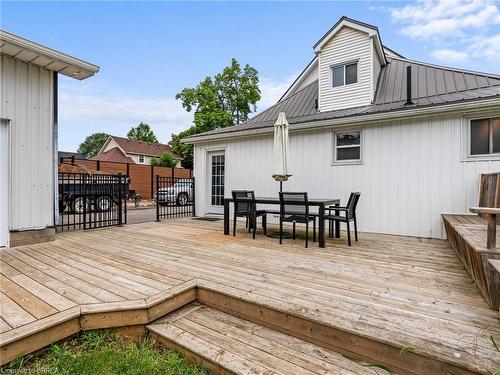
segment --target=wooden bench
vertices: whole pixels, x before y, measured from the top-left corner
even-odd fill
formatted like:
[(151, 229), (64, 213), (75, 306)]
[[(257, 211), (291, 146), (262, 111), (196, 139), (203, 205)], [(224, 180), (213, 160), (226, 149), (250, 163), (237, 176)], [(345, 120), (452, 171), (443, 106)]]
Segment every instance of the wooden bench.
[(470, 208), (470, 212), (479, 214), (486, 215), (488, 221), (487, 234), (487, 249), (496, 249), (496, 231), (497, 215), (500, 214), (500, 208), (476, 207)]
[[(480, 211), (489, 211), (482, 213), (490, 215), (489, 220), (475, 215), (468, 215), (446, 214), (442, 215), (448, 241), (460, 260), (483, 295), (486, 301), (492, 309), (498, 310), (500, 307), (500, 274), (497, 270), (497, 266), (500, 261), (500, 251), (494, 248), (497, 239), (491, 237), (496, 235), (496, 227), (492, 212), (496, 215), (497, 210), (500, 214), (500, 209), (489, 209), (483, 210)], [(471, 211), (475, 212), (477, 208), (472, 208)]]

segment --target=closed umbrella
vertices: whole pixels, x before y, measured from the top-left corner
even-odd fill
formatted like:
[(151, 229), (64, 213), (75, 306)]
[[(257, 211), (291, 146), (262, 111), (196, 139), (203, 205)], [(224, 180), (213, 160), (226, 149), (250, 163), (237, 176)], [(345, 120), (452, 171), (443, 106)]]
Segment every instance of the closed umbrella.
[(291, 176), (290, 169), (289, 151), (288, 130), (289, 126), (284, 112), (280, 112), (277, 120), (274, 126), (274, 134), (273, 157), (273, 174), (272, 176), (275, 180), (280, 182), (280, 191), (282, 191), (282, 182), (287, 180)]

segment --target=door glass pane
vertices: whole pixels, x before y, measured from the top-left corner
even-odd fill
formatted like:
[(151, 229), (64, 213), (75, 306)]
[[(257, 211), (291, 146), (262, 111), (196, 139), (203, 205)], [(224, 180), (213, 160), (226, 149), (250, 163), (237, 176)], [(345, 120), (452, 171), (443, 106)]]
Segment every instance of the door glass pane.
[(332, 68), (332, 73), (333, 79), (332, 77), (333, 83), (333, 87), (341, 86), (344, 85), (344, 66), (340, 66)]
[(337, 151), (337, 161), (352, 160), (360, 160), (360, 147), (358, 146), (356, 147), (350, 147), (338, 148)]
[(348, 133), (337, 133), (337, 146), (339, 146), (360, 145), (360, 132), (352, 132)]
[(484, 119), (482, 120), (472, 120), (470, 128), (471, 128), (471, 155), (489, 154), (489, 119)]
[(355, 64), (346, 65), (346, 77), (345, 81), (346, 85), (348, 84), (352, 84), (357, 82), (357, 63), (353, 63)]
[(496, 118), (491, 120), (493, 131), (493, 153), (500, 153), (500, 118)]
[(212, 176), (211, 180), (212, 184), (211, 191), (211, 205), (216, 206), (223, 205), (224, 193), (224, 164), (225, 160), (224, 155), (213, 155), (211, 160), (212, 164)]

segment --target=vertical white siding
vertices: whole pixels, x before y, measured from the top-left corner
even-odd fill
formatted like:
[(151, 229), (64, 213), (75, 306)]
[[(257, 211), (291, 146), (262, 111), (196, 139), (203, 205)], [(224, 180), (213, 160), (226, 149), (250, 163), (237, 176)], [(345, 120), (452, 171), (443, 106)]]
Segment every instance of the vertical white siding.
[[(500, 161), (484, 161), (464, 162), (462, 146), (462, 117), (458, 115), (442, 115), (426, 119), (410, 120), (367, 126), (363, 129), (363, 163), (358, 165), (332, 165), (333, 130), (327, 130), (290, 133), (291, 163), (293, 177), (283, 185), (285, 190), (308, 191), (311, 197), (339, 197), (345, 204), (350, 192), (360, 190), (359, 221), (360, 230), (364, 231), (439, 238), (444, 236), (440, 213), (467, 213), (469, 207), (478, 203), (479, 175), (484, 172), (500, 171)], [(258, 196), (277, 195), (278, 185), (272, 178), (272, 136), (265, 136), (222, 142), (214, 142), (195, 146), (195, 174), (197, 178), (196, 202), (197, 216), (206, 214), (206, 198), (208, 194), (205, 175), (205, 155), (207, 149), (226, 149), (226, 197), (230, 196), (231, 190), (242, 188), (254, 189)]]
[(10, 177), (10, 230), (48, 227), (54, 224), (53, 204), (54, 200), (53, 123), (53, 73), (46, 69), (5, 56), (1, 55), (1, 99), (0, 116), (11, 120), (10, 125), (10, 150), (11, 154)]
[(371, 42), (372, 64), (373, 69), (372, 86), (372, 94), (371, 101), (373, 102), (375, 95), (377, 87), (378, 80), (381, 70), (381, 66), (380, 61), (378, 57), (378, 55), (375, 50), (375, 46)]
[[(321, 50), (319, 54), (319, 111), (325, 111), (367, 105), (371, 103), (373, 95), (372, 84), (372, 41), (368, 34), (348, 27), (343, 27)], [(358, 61), (358, 82), (355, 84), (332, 88), (331, 66), (348, 63)]]

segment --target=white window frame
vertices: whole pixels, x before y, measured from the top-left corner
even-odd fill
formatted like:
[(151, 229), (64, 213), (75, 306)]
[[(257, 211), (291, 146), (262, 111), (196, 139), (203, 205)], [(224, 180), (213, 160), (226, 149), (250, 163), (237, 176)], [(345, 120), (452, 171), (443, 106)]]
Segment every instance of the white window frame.
[[(350, 165), (363, 164), (363, 140), (364, 138), (363, 133), (363, 129), (347, 129), (343, 130), (334, 131), (332, 135), (333, 146), (332, 149), (332, 165)], [(353, 133), (357, 132), (361, 133), (360, 134), (360, 142), (359, 146), (360, 150), (360, 159), (341, 160), (337, 160), (337, 149), (340, 148), (358, 147), (353, 145), (349, 146), (337, 146), (337, 134)]]
[[(352, 60), (354, 61), (350, 61), (343, 63), (330, 65), (330, 87), (333, 89), (338, 89), (348, 86), (346, 87), (351, 87), (355, 85), (359, 84), (359, 80), (360, 70), (359, 60)], [(357, 71), (356, 82), (348, 84), (346, 84), (346, 66), (349, 65), (353, 65), (351, 64), (356, 64)], [(344, 81), (342, 85), (338, 86), (334, 86), (333, 77), (333, 72), (334, 68), (338, 68), (339, 67), (343, 67), (344, 69)]]
[(462, 119), (462, 162), (471, 162), (496, 160), (500, 160), (500, 153), (483, 154), (473, 155), (471, 153), (471, 121), (476, 120), (496, 118), (500, 118), (500, 112), (491, 111), (493, 112), (478, 114), (471, 116), (464, 116)]
[(140, 163), (145, 163), (145, 155), (143, 155), (139, 154), (138, 157), (139, 164)]

